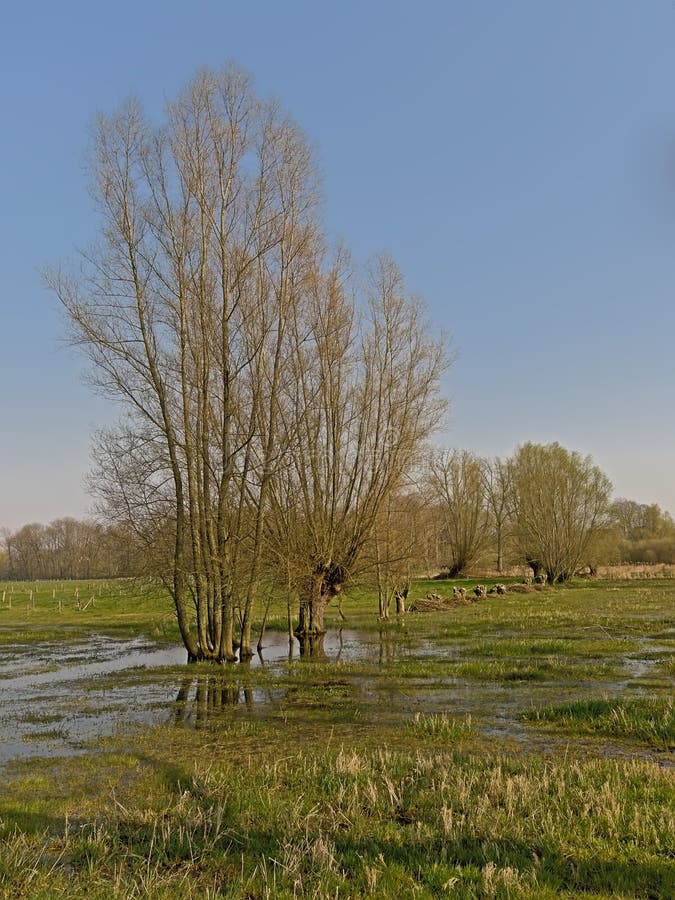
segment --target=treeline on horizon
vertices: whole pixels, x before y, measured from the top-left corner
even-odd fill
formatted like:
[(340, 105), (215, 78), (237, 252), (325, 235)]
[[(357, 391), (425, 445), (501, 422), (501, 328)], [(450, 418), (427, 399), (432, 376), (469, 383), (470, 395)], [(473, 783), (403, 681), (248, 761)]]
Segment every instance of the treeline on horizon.
[(0, 537), (0, 579), (17, 581), (34, 580), (87, 579), (125, 577), (142, 575), (145, 569), (142, 558), (142, 549), (137, 538), (126, 528), (94, 521), (64, 517), (53, 520), (49, 524), (29, 523), (15, 530), (4, 529)]
[[(524, 549), (518, 504), (513, 501), (513, 460), (483, 459), (467, 451), (441, 450), (430, 453), (415, 482), (393, 495), (380, 517), (367, 550), (353, 579), (383, 588), (384, 584), (399, 586), (414, 575), (458, 577), (474, 569), (493, 569), (500, 573), (517, 566), (530, 566), (535, 574), (546, 569)], [(0, 580), (39, 580), (161, 576), (162, 555), (148, 554), (148, 538), (118, 524), (63, 516), (46, 524), (32, 522), (14, 530), (4, 529), (0, 535)], [(597, 522), (578, 561), (578, 570), (593, 573), (598, 566), (654, 564), (675, 565), (675, 520), (658, 506), (619, 497), (599, 510)], [(172, 526), (167, 523), (167, 540)]]

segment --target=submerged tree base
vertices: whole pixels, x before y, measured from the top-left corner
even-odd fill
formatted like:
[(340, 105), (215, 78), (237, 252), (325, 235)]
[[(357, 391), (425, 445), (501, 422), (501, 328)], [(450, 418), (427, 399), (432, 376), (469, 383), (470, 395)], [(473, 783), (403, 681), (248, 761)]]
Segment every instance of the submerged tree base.
[(324, 646), (325, 632), (320, 634), (296, 634), (300, 650), (300, 656), (321, 659), (327, 658), (326, 652)]

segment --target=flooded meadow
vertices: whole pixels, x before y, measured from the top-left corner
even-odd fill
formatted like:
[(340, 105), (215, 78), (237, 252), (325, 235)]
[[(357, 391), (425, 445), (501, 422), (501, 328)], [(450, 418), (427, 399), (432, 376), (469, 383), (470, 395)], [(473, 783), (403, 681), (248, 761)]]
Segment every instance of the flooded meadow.
[(0, 664), (0, 765), (25, 758), (79, 754), (91, 751), (100, 739), (114, 737), (123, 743), (144, 727), (221, 728), (235, 722), (268, 720), (280, 728), (302, 730), (303, 717), (326, 722), (332, 717), (344, 734), (386, 731), (394, 744), (419, 717), (441, 717), (470, 722), (474, 743), (507, 750), (545, 754), (573, 743), (576, 750), (653, 759), (670, 766), (673, 748), (669, 740), (646, 742), (609, 734), (599, 736), (557, 727), (538, 711), (591, 700), (628, 702), (645, 697), (667, 698), (672, 690), (674, 631), (661, 615), (642, 616), (638, 625), (605, 619), (591, 624), (570, 620), (547, 623), (541, 608), (551, 601), (544, 599), (525, 623), (514, 599), (481, 618), (479, 606), (432, 616), (420, 613), (383, 625), (358, 628), (333, 628), (309, 650), (281, 631), (267, 630), (257, 654), (247, 663), (188, 665), (182, 645), (144, 635), (73, 631), (72, 627), (53, 625), (48, 640), (31, 640), (30, 629), (40, 625), (22, 625), (18, 640), (12, 641), (13, 627), (3, 624)]
[[(287, 636), (284, 605), (272, 607), (259, 653), (246, 663), (188, 665), (167, 597), (151, 585), (11, 585), (0, 616), (0, 897), (175, 898), (407, 897), (650, 898), (675, 896), (675, 712), (674, 707), (675, 581), (649, 583), (583, 583), (533, 594), (514, 594), (378, 623), (373, 596), (365, 591), (343, 599), (345, 621), (329, 609), (327, 635), (307, 646)], [(414, 587), (421, 595), (438, 585), (422, 582)]]

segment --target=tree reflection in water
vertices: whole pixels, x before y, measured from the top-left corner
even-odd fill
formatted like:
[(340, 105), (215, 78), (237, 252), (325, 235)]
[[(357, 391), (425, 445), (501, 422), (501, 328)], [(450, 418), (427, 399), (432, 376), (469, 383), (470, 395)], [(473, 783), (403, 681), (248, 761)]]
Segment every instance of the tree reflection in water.
[(226, 709), (241, 705), (249, 712), (253, 712), (255, 705), (253, 689), (249, 686), (243, 686), (225, 674), (218, 673), (211, 675), (187, 676), (183, 678), (175, 700), (175, 705), (172, 716), (173, 724), (200, 729), (215, 715)]
[[(212, 672), (184, 675), (176, 696), (171, 716), (172, 724), (192, 728), (201, 728), (217, 714), (238, 708), (246, 715), (253, 715), (257, 704), (273, 704), (279, 701), (279, 691), (255, 689), (240, 680), (239, 675), (249, 672), (252, 666), (262, 669), (268, 667), (262, 647), (255, 659), (227, 665)], [(376, 639), (374, 633), (346, 631), (347, 641), (343, 641), (343, 632), (341, 628), (336, 632), (337, 642), (331, 641), (330, 652), (325, 647), (326, 634), (298, 636), (288, 642), (287, 650), (283, 651), (279, 643), (270, 645), (272, 666), (295, 661), (339, 662), (342, 657), (352, 658), (355, 646), (361, 652), (366, 645), (370, 655), (377, 653), (378, 662), (382, 665), (415, 652), (413, 644), (405, 631), (382, 627)]]
[(394, 630), (388, 627), (379, 627), (379, 648), (378, 663), (381, 665), (396, 660), (413, 653), (413, 645), (407, 633), (399, 629)]
[(325, 634), (307, 635), (297, 635), (297, 639), (299, 644), (299, 653), (301, 658), (308, 658), (325, 660), (329, 659), (324, 647)]

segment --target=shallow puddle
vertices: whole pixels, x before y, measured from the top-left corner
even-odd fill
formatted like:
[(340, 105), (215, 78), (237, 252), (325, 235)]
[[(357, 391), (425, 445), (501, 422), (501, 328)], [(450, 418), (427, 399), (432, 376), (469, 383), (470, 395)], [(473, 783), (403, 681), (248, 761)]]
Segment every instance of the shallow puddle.
[[(187, 664), (187, 655), (183, 646), (158, 647), (144, 638), (120, 639), (94, 633), (86, 641), (4, 645), (0, 666), (0, 686), (2, 701), (0, 712), (0, 764), (19, 757), (82, 752), (84, 742), (135, 725), (175, 719), (187, 683), (193, 684), (193, 676), (157, 674), (157, 679), (143, 678), (135, 682), (129, 677), (135, 669), (155, 670)], [(380, 644), (377, 634), (344, 629), (324, 636), (319, 646), (314, 646), (308, 661), (331, 662), (366, 659), (379, 652)], [(273, 667), (302, 658), (298, 641), (289, 642), (287, 634), (267, 632), (261, 650), (246, 664), (247, 668)], [(242, 698), (249, 708), (268, 704), (272, 698), (271, 692), (242, 690)], [(195, 680), (195, 708), (200, 707), (205, 677)], [(200, 723), (203, 719), (199, 711), (182, 714), (183, 724)], [(111, 683), (108, 675), (127, 675), (121, 684)], [(399, 641), (399, 653), (412, 652), (412, 646)], [(238, 701), (238, 694), (222, 705), (234, 706)], [(220, 673), (215, 683), (223, 681)]]

